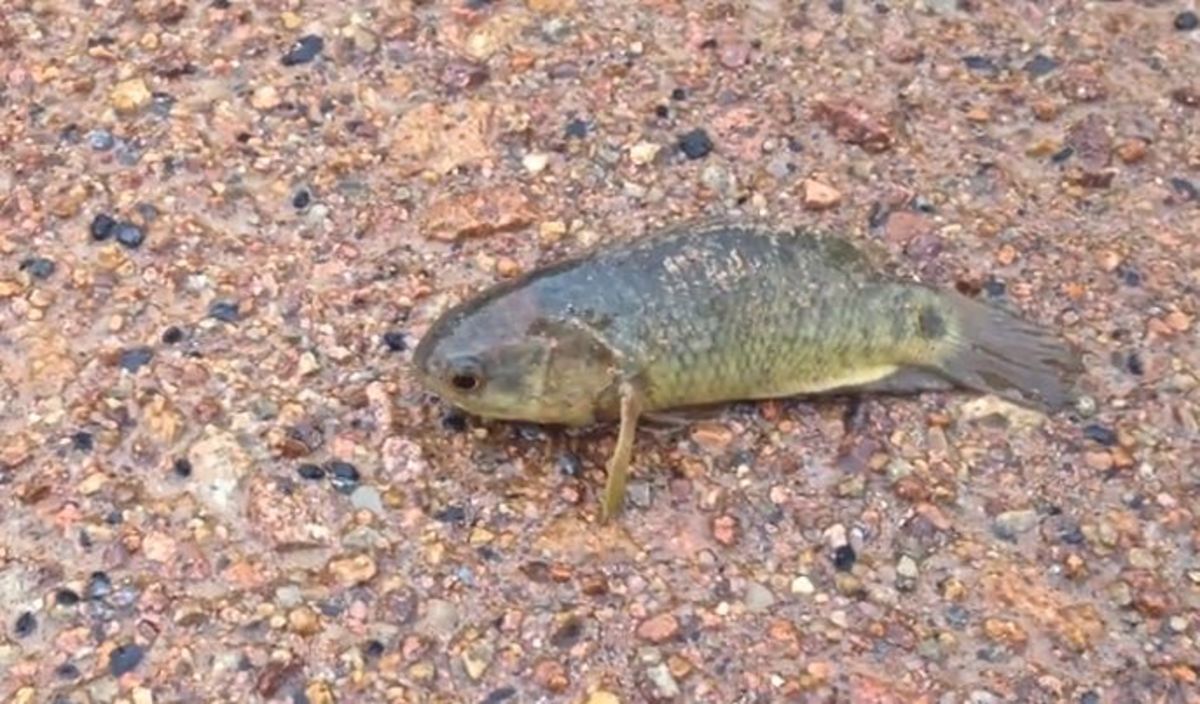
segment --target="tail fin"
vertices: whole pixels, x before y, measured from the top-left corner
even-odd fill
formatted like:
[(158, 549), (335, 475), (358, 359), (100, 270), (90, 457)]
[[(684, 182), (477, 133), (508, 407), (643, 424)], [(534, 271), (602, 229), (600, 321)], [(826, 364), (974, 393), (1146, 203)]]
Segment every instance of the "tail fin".
[(944, 292), (947, 302), (955, 315), (940, 366), (941, 372), (956, 383), (979, 392), (995, 394), (1022, 405), (1040, 406), (1044, 410), (1059, 411), (1075, 402), (1075, 382), (1083, 370), (1082, 360), (1077, 350), (1048, 330), (1003, 309), (976, 301), (955, 292)]

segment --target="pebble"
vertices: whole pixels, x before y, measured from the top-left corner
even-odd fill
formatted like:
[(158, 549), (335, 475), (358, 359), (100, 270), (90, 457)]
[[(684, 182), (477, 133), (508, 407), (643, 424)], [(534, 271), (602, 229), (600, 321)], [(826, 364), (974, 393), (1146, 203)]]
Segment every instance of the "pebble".
[(89, 231), (92, 238), (97, 241), (102, 241), (107, 239), (112, 235), (117, 223), (115, 219), (105, 213), (101, 213), (94, 216), (89, 227)]
[(258, 87), (252, 94), (250, 100), (251, 106), (260, 111), (266, 112), (275, 109), (281, 104), (282, 100), (276, 88), (270, 85), (266, 85)]
[(533, 678), (536, 684), (548, 691), (554, 693), (564, 692), (569, 686), (570, 682), (566, 669), (561, 663), (553, 660), (544, 659), (535, 664), (533, 671)]
[(712, 523), (712, 530), (714, 539), (720, 544), (728, 547), (733, 545), (737, 542), (740, 532), (740, 524), (736, 517), (728, 515), (722, 515), (714, 519)]
[(37, 629), (37, 620), (34, 614), (29, 611), (25, 611), (16, 619), (13, 631), (16, 638), (23, 638), (29, 636)]
[(629, 151), (630, 160), (636, 165), (645, 165), (654, 161), (661, 149), (660, 145), (650, 142), (639, 142), (631, 147)]
[(420, 624), (420, 630), (428, 635), (441, 638), (452, 636), (457, 627), (459, 616), (457, 608), (453, 603), (439, 599), (432, 599), (427, 602), (426, 613)]
[(1038, 78), (1047, 75), (1055, 70), (1059, 64), (1052, 58), (1043, 54), (1036, 54), (1032, 59), (1025, 64), (1024, 69), (1031, 77)]
[(140, 78), (132, 78), (115, 84), (109, 95), (111, 105), (120, 114), (131, 114), (145, 107), (152, 100), (152, 95), (144, 80)]
[(564, 133), (567, 138), (583, 139), (587, 137), (589, 130), (589, 124), (581, 118), (572, 118), (567, 124), (564, 129)]
[(847, 544), (839, 547), (834, 551), (833, 560), (834, 565), (837, 570), (843, 572), (849, 571), (855, 564), (857, 557), (856, 553), (852, 546)]
[(674, 699), (680, 695), (681, 691), (677, 682), (666, 663), (660, 663), (647, 668), (647, 676), (655, 688), (655, 693), (662, 699)]
[(311, 62), (323, 51), (324, 43), (323, 37), (313, 34), (303, 36), (297, 40), (281, 58), (282, 66), (293, 66), (305, 64)]
[(113, 591), (113, 584), (109, 576), (104, 572), (99, 571), (91, 573), (85, 589), (85, 596), (90, 600), (100, 600), (105, 598)]
[(300, 477), (306, 480), (314, 481), (323, 479), (325, 476), (325, 470), (318, 465), (310, 463), (305, 463), (297, 466), (297, 472)]
[(234, 301), (218, 300), (210, 304), (208, 314), (212, 318), (224, 322), (230, 323), (237, 322), (240, 316), (238, 303)]
[(1038, 519), (1037, 513), (1033, 510), (1026, 509), (1003, 512), (995, 517), (992, 524), (993, 532), (996, 536), (1006, 540), (1015, 541), (1018, 536), (1031, 530), (1037, 525)]
[(343, 587), (349, 587), (367, 583), (376, 576), (378, 570), (376, 562), (370, 555), (362, 554), (351, 557), (334, 559), (329, 562), (328, 567), (329, 572)]
[(375, 487), (369, 486), (359, 486), (350, 496), (350, 501), (352, 506), (357, 509), (367, 510), (378, 516), (383, 516), (385, 512), (380, 492)]
[(585, 701), (585, 704), (621, 704), (620, 698), (613, 693), (602, 690), (598, 690), (592, 693)]
[(897, 564), (897, 575), (902, 578), (911, 580), (915, 580), (919, 575), (919, 569), (915, 560), (910, 555), (902, 555)]
[(89, 145), (94, 151), (103, 152), (111, 149), (116, 145), (116, 140), (112, 133), (103, 129), (89, 132), (87, 139)]
[(1174, 28), (1179, 31), (1191, 31), (1196, 29), (1200, 24), (1200, 18), (1195, 11), (1187, 10), (1181, 12), (1176, 15), (1173, 21)]
[(775, 604), (775, 598), (772, 592), (765, 586), (756, 582), (752, 582), (747, 585), (744, 601), (747, 610), (753, 613), (765, 611)]
[(484, 675), (490, 665), (494, 655), (494, 649), (489, 643), (480, 641), (472, 644), (463, 651), (461, 658), (466, 672), (469, 678), (477, 681)]
[(705, 130), (700, 127), (679, 136), (677, 146), (689, 160), (695, 160), (703, 158), (709, 155), (713, 149), (714, 145), (711, 139)]
[(292, 632), (302, 636), (310, 636), (316, 634), (320, 629), (320, 617), (315, 611), (307, 606), (299, 606), (288, 613), (287, 621), (289, 630)]
[(522, 159), (522, 165), (530, 174), (538, 174), (545, 170), (549, 163), (549, 155), (541, 152), (533, 152), (525, 155)]
[(109, 656), (109, 672), (114, 678), (119, 678), (137, 668), (142, 661), (145, 653), (143, 647), (132, 643), (119, 646), (112, 650)]
[(1109, 428), (1098, 424), (1090, 424), (1084, 427), (1083, 433), (1085, 437), (1106, 447), (1116, 446), (1118, 439), (1116, 432)]
[(671, 613), (663, 613), (645, 620), (637, 627), (636, 634), (640, 639), (656, 644), (662, 644), (676, 637), (680, 628), (678, 620)]
[(812, 595), (815, 591), (815, 586), (809, 577), (805, 575), (801, 575), (794, 578), (791, 583), (791, 590), (793, 594), (804, 595)]
[(121, 368), (131, 373), (135, 373), (142, 367), (150, 363), (153, 358), (154, 354), (153, 350), (148, 347), (137, 347), (124, 350), (120, 353), (118, 363)]
[(333, 488), (340, 493), (348, 495), (355, 491), (361, 479), (359, 471), (353, 464), (343, 461), (334, 460), (328, 463), (326, 467), (329, 474)]
[(118, 243), (128, 248), (133, 249), (140, 247), (143, 243), (145, 239), (145, 234), (142, 228), (131, 222), (123, 221), (116, 224), (112, 231), (113, 236)]
[(398, 331), (388, 331), (382, 337), (383, 343), (390, 352), (402, 352), (408, 350), (408, 344), (406, 335), (402, 332)]
[(55, 263), (50, 259), (43, 257), (30, 257), (21, 261), (19, 265), (19, 270), (27, 272), (34, 279), (44, 280), (52, 276), (56, 268)]

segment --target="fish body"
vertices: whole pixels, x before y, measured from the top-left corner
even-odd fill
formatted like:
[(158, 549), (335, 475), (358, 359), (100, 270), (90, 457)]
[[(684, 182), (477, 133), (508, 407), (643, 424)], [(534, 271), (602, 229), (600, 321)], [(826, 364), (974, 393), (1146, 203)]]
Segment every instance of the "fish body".
[[(683, 407), (844, 391), (905, 393), (957, 387), (1002, 395), (1020, 403), (1054, 409), (1071, 402), (1071, 383), (1081, 367), (1074, 351), (1052, 333), (1003, 310), (957, 294), (882, 274), (848, 241), (827, 235), (721, 225), (669, 230), (571, 258), (493, 287), (447, 311), (433, 324), (414, 352), (414, 366), (427, 387), (468, 412), (489, 418), (575, 425), (615, 419), (630, 427), (610, 463), (610, 485), (622, 442), (630, 446), (637, 417)], [(612, 512), (619, 497), (606, 497), (606, 513)]]

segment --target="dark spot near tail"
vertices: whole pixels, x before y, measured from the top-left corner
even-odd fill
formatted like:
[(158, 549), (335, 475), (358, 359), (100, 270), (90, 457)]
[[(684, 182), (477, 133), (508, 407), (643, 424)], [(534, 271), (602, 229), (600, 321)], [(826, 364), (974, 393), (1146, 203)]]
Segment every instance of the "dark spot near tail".
[(926, 339), (934, 340), (939, 339), (945, 336), (947, 332), (945, 322), (941, 314), (931, 307), (927, 306), (920, 311), (918, 322), (921, 335)]

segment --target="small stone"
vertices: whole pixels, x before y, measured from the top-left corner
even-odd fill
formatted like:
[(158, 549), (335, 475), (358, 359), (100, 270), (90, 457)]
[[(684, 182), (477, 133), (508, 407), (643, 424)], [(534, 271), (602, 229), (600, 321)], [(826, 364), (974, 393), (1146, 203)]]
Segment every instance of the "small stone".
[(116, 224), (112, 231), (112, 233), (116, 241), (127, 248), (135, 249), (141, 246), (145, 239), (145, 234), (142, 228), (130, 222), (124, 221)]
[(477, 681), (484, 675), (491, 663), (494, 653), (492, 646), (485, 642), (476, 642), (463, 651), (462, 660), (466, 673), (470, 679)]
[(115, 146), (116, 140), (112, 133), (107, 130), (100, 129), (89, 132), (87, 138), (88, 144), (94, 151), (103, 152), (110, 150)]
[(322, 37), (310, 34), (304, 36), (297, 40), (281, 58), (282, 66), (294, 66), (308, 63), (314, 60), (322, 51), (324, 47), (324, 41)]
[(90, 234), (93, 240), (100, 241), (108, 239), (112, 234), (117, 225), (117, 221), (105, 213), (100, 213), (94, 216), (89, 228)]
[(1099, 472), (1104, 472), (1112, 469), (1114, 462), (1112, 454), (1107, 451), (1089, 451), (1084, 454), (1084, 460), (1088, 467)]
[(20, 638), (24, 638), (32, 634), (37, 629), (37, 621), (35, 615), (31, 612), (25, 610), (16, 620), (13, 630), (15, 637)]
[(333, 488), (340, 493), (348, 495), (354, 492), (361, 480), (359, 470), (351, 463), (336, 460), (328, 463), (327, 468)]
[(320, 629), (320, 617), (315, 611), (307, 606), (301, 606), (288, 613), (288, 627), (292, 632), (302, 636), (310, 636), (316, 634)]
[(636, 629), (637, 636), (643, 640), (656, 644), (661, 644), (673, 639), (678, 635), (680, 627), (677, 619), (671, 613), (663, 613), (644, 620)]
[(857, 558), (856, 552), (848, 543), (835, 549), (833, 559), (834, 566), (839, 571), (846, 572), (853, 568)]
[(631, 147), (629, 151), (630, 160), (636, 165), (645, 165), (653, 162), (661, 149), (660, 145), (650, 142), (639, 142)]
[(233, 323), (239, 321), (239, 307), (237, 301), (217, 300), (210, 304), (208, 312), (209, 317), (222, 322)]
[(810, 210), (826, 210), (834, 207), (840, 203), (842, 196), (839, 191), (828, 185), (812, 179), (803, 181), (803, 205)]
[(1194, 31), (1200, 24), (1200, 18), (1195, 11), (1187, 10), (1181, 12), (1176, 15), (1173, 21), (1174, 28), (1179, 31)]
[(311, 481), (322, 480), (325, 476), (325, 470), (321, 467), (315, 464), (309, 463), (298, 465), (297, 470), (298, 475), (303, 479)]
[(313, 680), (305, 687), (304, 694), (304, 698), (308, 704), (335, 704), (336, 700), (331, 687), (329, 683), (323, 680)]
[(1123, 163), (1130, 164), (1138, 163), (1143, 160), (1147, 153), (1148, 145), (1145, 140), (1137, 138), (1133, 138), (1122, 141), (1117, 147), (1116, 150), (1117, 155)]
[(433, 202), (426, 210), (424, 231), (431, 238), (443, 241), (452, 241), (469, 237), (479, 237), (521, 229), (534, 221), (536, 212), (532, 202), (519, 188), (510, 185), (472, 191), (468, 193), (449, 195)]
[(121, 368), (131, 373), (135, 373), (142, 367), (150, 363), (153, 358), (154, 354), (153, 350), (148, 347), (137, 347), (122, 351), (118, 360), (118, 363)]
[(381, 494), (377, 488), (370, 486), (359, 486), (350, 496), (350, 501), (352, 506), (357, 509), (369, 511), (378, 516), (383, 516), (385, 513)]
[(805, 575), (800, 575), (793, 579), (791, 585), (791, 590), (793, 594), (804, 595), (806, 596), (815, 593), (815, 586), (809, 577)]
[(110, 103), (117, 112), (123, 114), (130, 114), (140, 110), (150, 103), (152, 95), (144, 80), (140, 78), (132, 78), (116, 84), (110, 92)]
[(1171, 97), (1175, 102), (1187, 107), (1195, 107), (1200, 106), (1200, 90), (1193, 87), (1181, 87), (1171, 91)]
[(1092, 423), (1084, 427), (1083, 432), (1084, 436), (1106, 447), (1112, 447), (1116, 445), (1118, 440), (1117, 433), (1111, 429), (1101, 425)]
[(457, 608), (453, 603), (439, 599), (428, 600), (426, 613), (421, 622), (421, 631), (429, 635), (444, 638), (451, 636), (457, 627), (459, 616)]
[(544, 659), (535, 664), (533, 671), (533, 678), (536, 684), (548, 691), (554, 693), (564, 692), (569, 686), (570, 682), (566, 669), (561, 663), (548, 659)]
[(736, 517), (728, 515), (723, 515), (714, 519), (712, 523), (712, 530), (714, 539), (720, 544), (728, 547), (736, 544), (740, 533), (740, 524)]
[(332, 577), (344, 587), (350, 587), (368, 583), (377, 573), (377, 567), (376, 562), (370, 555), (361, 554), (352, 557), (335, 559), (329, 562), (327, 568)]
[(387, 331), (382, 337), (382, 341), (389, 351), (394, 352), (402, 352), (407, 350), (408, 344), (406, 335), (400, 331)]
[(85, 596), (90, 600), (100, 600), (105, 598), (113, 591), (113, 585), (111, 579), (105, 572), (98, 571), (90, 574), (85, 590)]
[(256, 89), (251, 96), (250, 103), (257, 110), (265, 112), (273, 110), (281, 104), (282, 100), (278, 92), (273, 85), (265, 85)]
[(876, 117), (863, 105), (851, 99), (820, 100), (813, 108), (814, 117), (819, 121), (824, 123), (839, 141), (860, 146), (865, 151), (877, 153), (890, 149), (893, 143), (892, 129), (885, 121)]
[(549, 163), (549, 155), (541, 152), (533, 152), (525, 155), (522, 159), (522, 165), (530, 174), (538, 174), (545, 170)]
[(589, 695), (584, 704), (621, 704), (620, 698), (615, 694), (602, 690), (598, 690)]
[(114, 648), (109, 655), (109, 672), (114, 678), (119, 678), (137, 668), (143, 660), (145, 652), (141, 646), (136, 644), (126, 644)]
[(19, 270), (27, 272), (32, 278), (42, 280), (48, 279), (53, 274), (56, 269), (55, 263), (50, 259), (43, 257), (30, 257), (21, 261), (19, 265)]
[(714, 145), (711, 139), (703, 128), (698, 128), (681, 135), (678, 139), (677, 146), (689, 160), (695, 160), (703, 158), (712, 152)]
[(756, 582), (752, 582), (748, 584), (744, 598), (744, 602), (748, 611), (754, 613), (765, 611), (775, 604), (775, 598), (772, 592), (768, 588), (761, 584)]
[(1005, 540), (1014, 541), (1021, 535), (1031, 530), (1037, 525), (1038, 519), (1037, 513), (1032, 510), (1026, 509), (1004, 512), (996, 516), (993, 521), (992, 528), (995, 535)]
[(678, 697), (681, 693), (679, 686), (666, 663), (660, 663), (647, 669), (647, 674), (648, 678), (654, 686), (656, 695), (661, 699), (668, 700)]
[(1058, 66), (1058, 62), (1052, 58), (1042, 54), (1036, 54), (1032, 59), (1025, 64), (1024, 69), (1032, 78), (1039, 78), (1053, 72)]

